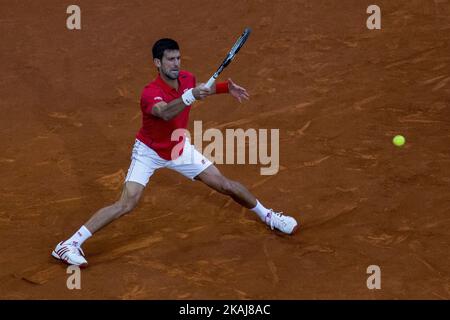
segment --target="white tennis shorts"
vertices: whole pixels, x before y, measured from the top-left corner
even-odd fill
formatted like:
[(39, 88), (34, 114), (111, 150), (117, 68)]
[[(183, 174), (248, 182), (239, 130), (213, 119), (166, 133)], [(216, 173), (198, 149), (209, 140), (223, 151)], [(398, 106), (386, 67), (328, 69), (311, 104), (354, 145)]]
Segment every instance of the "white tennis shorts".
[(131, 181), (146, 186), (150, 178), (153, 174), (155, 170), (162, 168), (168, 168), (176, 171), (188, 178), (193, 180), (199, 174), (213, 163), (194, 148), (187, 137), (186, 139), (182, 155), (174, 160), (166, 160), (160, 157), (155, 151), (139, 140), (137, 138), (132, 151), (131, 162), (125, 181), (126, 182)]

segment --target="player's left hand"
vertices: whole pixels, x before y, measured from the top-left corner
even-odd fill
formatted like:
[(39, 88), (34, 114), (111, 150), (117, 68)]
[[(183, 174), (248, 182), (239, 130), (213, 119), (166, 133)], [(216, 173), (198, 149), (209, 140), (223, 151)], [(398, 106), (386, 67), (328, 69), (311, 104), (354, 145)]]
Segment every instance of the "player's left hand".
[(244, 99), (249, 100), (249, 95), (246, 90), (245, 88), (241, 87), (236, 84), (229, 78), (228, 81), (228, 85), (229, 93), (234, 97), (241, 103), (243, 98)]

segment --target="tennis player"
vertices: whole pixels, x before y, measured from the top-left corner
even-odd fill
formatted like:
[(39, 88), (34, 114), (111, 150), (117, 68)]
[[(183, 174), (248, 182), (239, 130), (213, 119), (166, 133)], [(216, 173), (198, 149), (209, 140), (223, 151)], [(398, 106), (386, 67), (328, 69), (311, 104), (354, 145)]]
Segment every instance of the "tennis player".
[[(68, 264), (84, 267), (88, 264), (81, 247), (83, 243), (95, 233), (113, 221), (130, 212), (136, 207), (151, 176), (160, 168), (168, 168), (176, 171), (193, 181), (197, 180), (220, 193), (229, 196), (239, 204), (251, 210), (269, 227), (285, 234), (293, 234), (297, 228), (298, 224), (294, 218), (264, 207), (261, 203), (245, 186), (222, 175), (215, 165), (195, 149), (186, 136), (182, 136), (173, 142), (172, 135), (175, 129), (187, 129), (189, 113), (192, 105), (195, 101), (204, 99), (213, 94), (230, 94), (240, 102), (244, 99), (250, 99), (247, 91), (229, 79), (225, 82), (215, 84), (209, 89), (203, 84), (197, 85), (195, 77), (190, 73), (180, 69), (180, 51), (177, 42), (171, 39), (165, 38), (157, 41), (152, 47), (153, 61), (159, 73), (155, 80), (148, 84), (143, 90), (140, 104), (143, 118), (142, 125), (137, 134), (132, 152), (131, 161), (120, 198), (114, 203), (97, 211), (85, 224), (68, 239), (59, 243), (53, 251), (51, 256)], [(174, 148), (181, 143), (182, 148)]]

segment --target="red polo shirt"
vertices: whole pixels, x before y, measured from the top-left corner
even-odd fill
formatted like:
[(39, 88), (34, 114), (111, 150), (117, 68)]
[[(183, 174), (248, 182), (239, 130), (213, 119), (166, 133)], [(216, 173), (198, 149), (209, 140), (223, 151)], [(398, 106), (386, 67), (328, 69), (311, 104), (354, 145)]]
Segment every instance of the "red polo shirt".
[[(159, 75), (156, 79), (147, 85), (143, 90), (140, 103), (143, 116), (142, 127), (137, 133), (136, 138), (154, 150), (162, 159), (171, 160), (171, 154), (172, 148), (180, 142), (183, 138), (181, 136), (180, 141), (171, 141), (171, 136), (173, 131), (180, 128), (186, 129), (188, 124), (188, 118), (191, 106), (188, 106), (174, 118), (168, 121), (162, 119), (151, 114), (151, 110), (155, 104), (161, 101), (168, 103), (175, 99), (180, 98), (185, 91), (196, 86), (196, 81), (194, 76), (190, 73), (186, 71), (180, 71), (178, 79), (179, 86), (177, 90), (169, 86)], [(181, 156), (183, 150), (180, 153)]]

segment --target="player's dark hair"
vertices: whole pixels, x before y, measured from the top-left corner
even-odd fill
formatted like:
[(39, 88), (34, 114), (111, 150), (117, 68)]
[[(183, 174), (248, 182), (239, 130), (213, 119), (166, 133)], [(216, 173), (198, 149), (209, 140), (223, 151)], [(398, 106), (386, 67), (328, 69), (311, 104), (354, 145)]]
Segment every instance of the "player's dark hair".
[(179, 48), (178, 44), (175, 40), (167, 38), (163, 38), (155, 42), (152, 48), (153, 59), (157, 58), (156, 59), (162, 60), (163, 55), (165, 50), (179, 50)]

